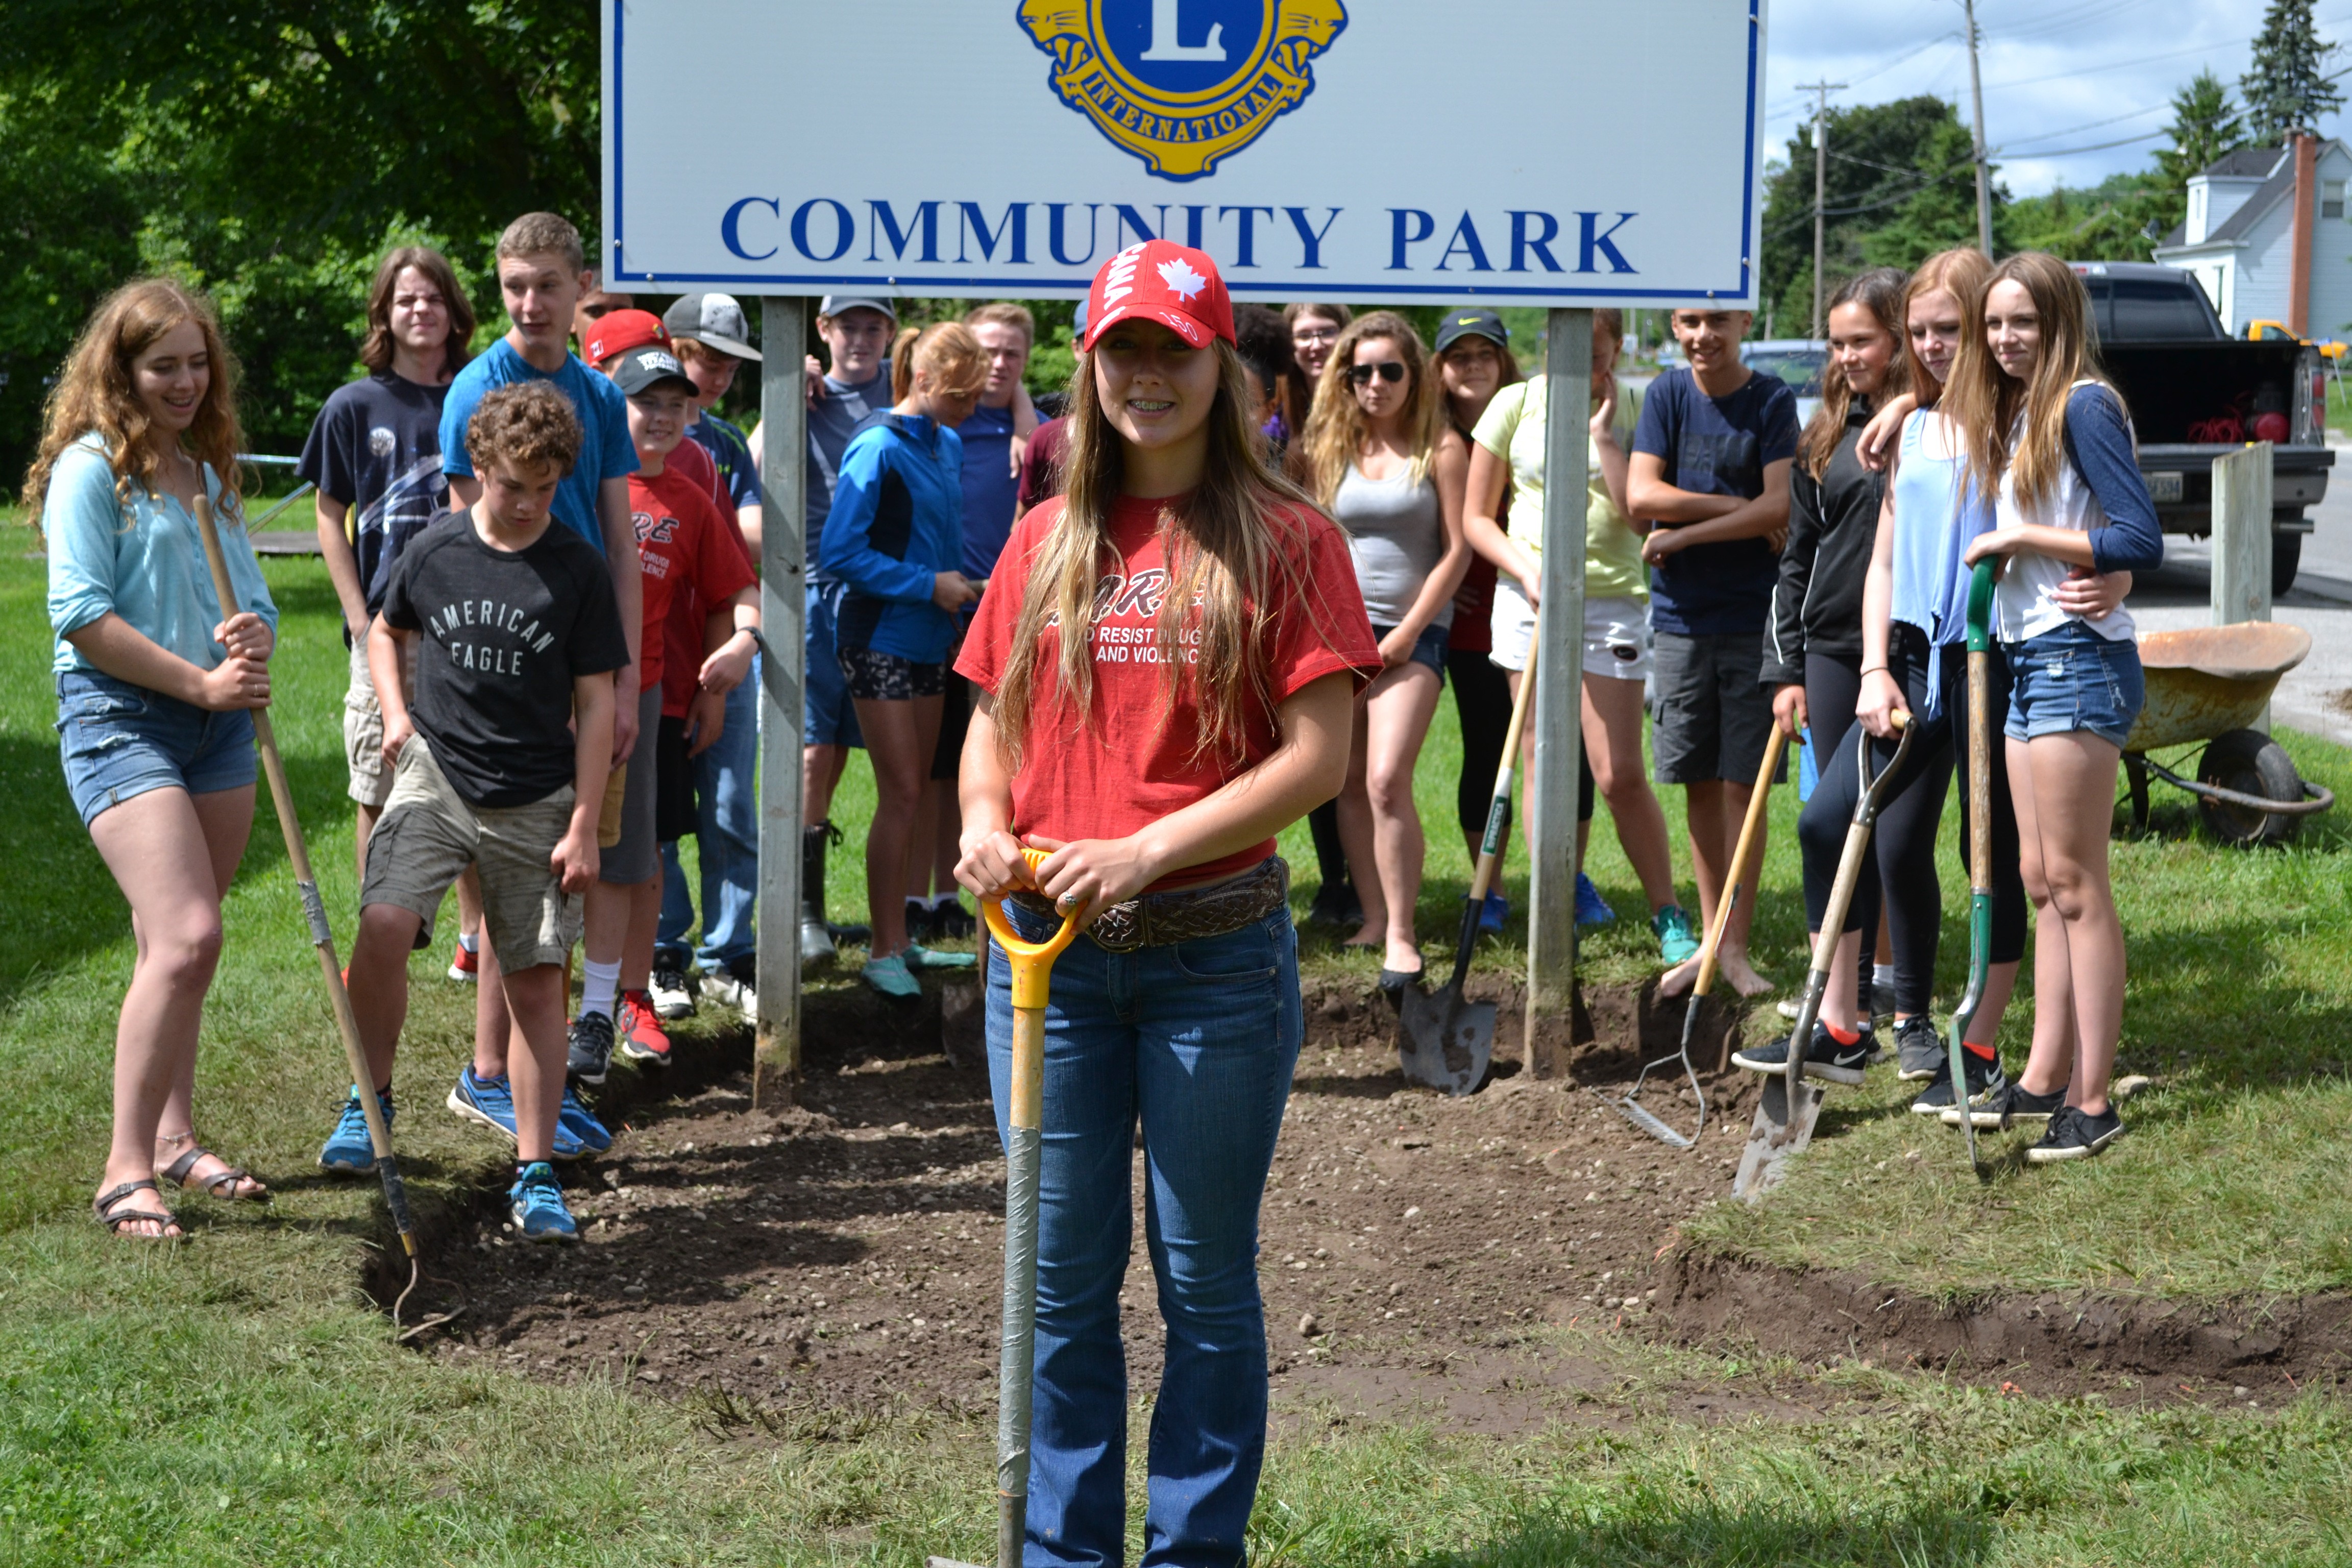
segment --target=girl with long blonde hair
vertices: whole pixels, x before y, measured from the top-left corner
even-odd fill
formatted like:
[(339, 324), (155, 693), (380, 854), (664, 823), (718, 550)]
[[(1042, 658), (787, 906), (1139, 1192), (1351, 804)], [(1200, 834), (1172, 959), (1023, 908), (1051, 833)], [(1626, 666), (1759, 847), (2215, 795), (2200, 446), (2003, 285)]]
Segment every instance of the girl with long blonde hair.
[(959, 613), (979, 595), (961, 569), (963, 558), (961, 446), (954, 426), (971, 417), (987, 381), (988, 361), (971, 330), (951, 321), (902, 331), (893, 353), (894, 406), (854, 436), (844, 453), (821, 540), (821, 568), (845, 585), (837, 617), (835, 654), (876, 773), (877, 804), (865, 850), (872, 936), (862, 978), (887, 997), (919, 995), (917, 970), (971, 967), (971, 955), (932, 952), (908, 939), (904, 895), (911, 857), (930, 839), (914, 831), (939, 734), (947, 668), (959, 631)]
[[(241, 858), (253, 817), (257, 765), (250, 710), (268, 704), (277, 614), (244, 531), (235, 461), (241, 437), (235, 404), (235, 367), (208, 300), (170, 279), (127, 283), (101, 303), (85, 328), (48, 402), (46, 431), (22, 496), (46, 535), (63, 766), (70, 796), (131, 909), (138, 954), (118, 1021), (112, 1140), (92, 1211), (114, 1234), (174, 1239), (182, 1231), (160, 1200), (159, 1178), (224, 1199), (265, 1199), (264, 1184), (198, 1143), (192, 1106), (199, 1019), (221, 947), (221, 901)], [(194, 514), (206, 501), (213, 507), (237, 603), (219, 605)]]
[(1347, 530), (1359, 584), (1384, 667), (1359, 700), (1348, 783), (1339, 798), (1339, 826), (1364, 919), (1346, 945), (1377, 951), (1381, 960), (1380, 986), (1393, 994), (1414, 983), (1423, 967), (1413, 921), (1425, 858), (1425, 840), (1413, 790), (1418, 758), (1442, 689), (1454, 598), (1471, 559), (1463, 527), (1468, 447), (1447, 417), (1444, 390), (1412, 325), (1393, 312), (1379, 310), (1356, 318), (1341, 331), (1318, 390), (1304, 442), (1317, 500)]
[[(1130, 1166), (1141, 1124), (1149, 1245), (1166, 1336), (1164, 1369), (1153, 1409), (1145, 1535), (1158, 1561), (1239, 1565), (1263, 1458), (1267, 1400), (1266, 1343), (1255, 1267), (1257, 1214), (1304, 1028), (1286, 880), (1274, 837), (1345, 782), (1354, 694), (1380, 664), (1341, 531), (1265, 462), (1223, 283), (1207, 255), (1159, 239), (1119, 252), (1096, 278), (1070, 393), (1066, 493), (1024, 516), (1005, 546), (957, 662), (977, 689), (961, 777), (964, 888), (994, 899), (1024, 938), (1044, 940), (1067, 914), (1089, 929), (1055, 961), (1046, 1021), (1028, 1560), (1110, 1563), (1125, 1559), (1127, 1401), (1118, 1300), (1130, 1245)], [(987, 1037), (1001, 1134), (1007, 1137), (1013, 1021), (1009, 966), (997, 956), (987, 972)], [(1050, 851), (1033, 873), (1024, 847)]]
[(1971, 482), (1993, 501), (1995, 527), (1969, 544), (1966, 561), (2001, 560), (1996, 626), (2015, 679), (2004, 735), (2019, 825), (2023, 883), (2035, 909), (2035, 1027), (2031, 1057), (2007, 1103), (2048, 1114), (2046, 1131), (2027, 1159), (2041, 1163), (2095, 1156), (2125, 1130), (2107, 1096), (2124, 1005), (2125, 948), (2108, 876), (2107, 847), (2117, 761), (2146, 696), (2132, 617), (2120, 605), (2103, 616), (2077, 607), (2084, 577), (2156, 568), (2162, 561), (2162, 534), (2138, 468), (2127, 407), (2097, 366), (2082, 283), (2063, 260), (2029, 251), (1995, 267), (1979, 306), (1982, 331), (1963, 339), (1943, 403), (1964, 444)]

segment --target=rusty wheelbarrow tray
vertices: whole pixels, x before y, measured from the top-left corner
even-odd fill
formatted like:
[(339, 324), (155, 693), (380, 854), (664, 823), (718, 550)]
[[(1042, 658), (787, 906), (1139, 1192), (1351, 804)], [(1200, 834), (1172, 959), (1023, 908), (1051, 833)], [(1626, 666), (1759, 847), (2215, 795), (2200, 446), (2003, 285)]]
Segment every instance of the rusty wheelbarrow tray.
[[(2244, 623), (2150, 633), (2139, 640), (2147, 700), (2124, 748), (2133, 829), (2146, 831), (2150, 773), (2199, 797), (2200, 816), (2210, 832), (2227, 842), (2282, 841), (2293, 836), (2302, 818), (2331, 807), (2333, 793), (2302, 780), (2284, 748), (2252, 725), (2260, 720), (2281, 678), (2308, 656), (2313, 639), (2302, 627), (2278, 623)], [(2192, 780), (2147, 757), (2149, 752), (2194, 744), (2208, 742)]]

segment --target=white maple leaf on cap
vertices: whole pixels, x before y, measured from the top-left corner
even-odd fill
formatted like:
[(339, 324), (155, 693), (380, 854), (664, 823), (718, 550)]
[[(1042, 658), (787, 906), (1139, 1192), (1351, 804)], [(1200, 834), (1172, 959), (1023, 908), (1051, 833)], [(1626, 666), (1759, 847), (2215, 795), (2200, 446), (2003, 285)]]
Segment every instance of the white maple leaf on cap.
[(1180, 258), (1159, 265), (1158, 270), (1167, 287), (1189, 301), (1204, 289), (1208, 279), (1190, 266), (1188, 262)]

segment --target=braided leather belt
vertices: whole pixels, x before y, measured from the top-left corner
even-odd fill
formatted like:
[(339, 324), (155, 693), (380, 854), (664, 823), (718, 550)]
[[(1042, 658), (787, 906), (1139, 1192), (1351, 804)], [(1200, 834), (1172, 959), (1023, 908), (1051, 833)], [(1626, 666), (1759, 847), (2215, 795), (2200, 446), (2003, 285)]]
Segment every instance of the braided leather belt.
[[(1286, 905), (1288, 895), (1287, 862), (1274, 855), (1250, 870), (1217, 883), (1145, 895), (1104, 908), (1085, 934), (1105, 951), (1118, 952), (1225, 935), (1267, 917)], [(1036, 892), (1024, 890), (1009, 895), (1013, 902), (1046, 919), (1059, 918), (1053, 903)]]

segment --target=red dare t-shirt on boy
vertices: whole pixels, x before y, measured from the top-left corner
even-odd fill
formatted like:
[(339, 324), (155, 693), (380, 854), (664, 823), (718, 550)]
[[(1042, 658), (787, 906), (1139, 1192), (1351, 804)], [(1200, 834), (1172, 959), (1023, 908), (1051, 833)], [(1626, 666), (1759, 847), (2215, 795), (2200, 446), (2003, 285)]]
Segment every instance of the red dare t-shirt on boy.
[(643, 632), (641, 643), (641, 689), (656, 688), (663, 680), (667, 626), (673, 599), (681, 595), (697, 595), (704, 605), (714, 607), (727, 602), (753, 581), (740, 544), (727, 519), (709, 495), (682, 472), (667, 469), (659, 475), (634, 474), (629, 478), (630, 503), (640, 558), (643, 587)]
[[(1013, 833), (1063, 840), (1124, 837), (1208, 795), (1265, 759), (1280, 741), (1271, 707), (1250, 711), (1240, 753), (1194, 755), (1200, 709), (1185, 681), (1166, 717), (1156, 629), (1167, 573), (1159, 519), (1165, 501), (1121, 497), (1114, 503), (1108, 532), (1121, 560), (1099, 584), (1094, 626), (1094, 712), (1082, 718), (1055, 674), (1059, 629), (1049, 627), (1037, 651), (1037, 689), (1028, 744), (1012, 785)], [(1281, 596), (1268, 617), (1265, 653), (1269, 691), (1276, 703), (1335, 671), (1352, 670), (1359, 689), (1381, 666), (1343, 533), (1319, 512), (1286, 505), (1275, 508), (1272, 520), (1292, 552), (1304, 541), (1303, 571), (1271, 574), (1271, 591)], [(992, 575), (956, 662), (958, 671), (993, 694), (1000, 683), (1036, 550), (1059, 520), (1064, 503), (1058, 497), (1032, 510), (1014, 527), (1002, 559), (1019, 565)], [(1153, 885), (1155, 889), (1220, 879), (1248, 869), (1276, 851), (1270, 838), (1218, 860), (1182, 868)]]

